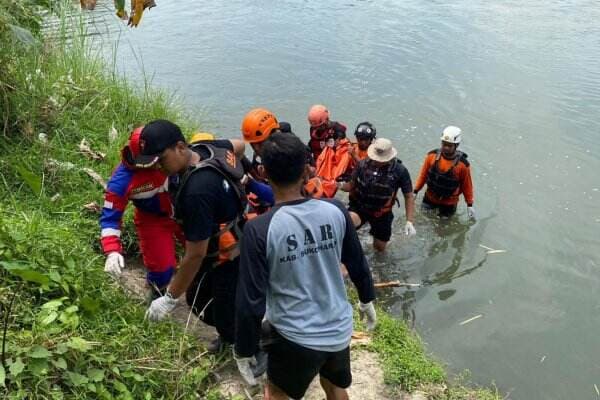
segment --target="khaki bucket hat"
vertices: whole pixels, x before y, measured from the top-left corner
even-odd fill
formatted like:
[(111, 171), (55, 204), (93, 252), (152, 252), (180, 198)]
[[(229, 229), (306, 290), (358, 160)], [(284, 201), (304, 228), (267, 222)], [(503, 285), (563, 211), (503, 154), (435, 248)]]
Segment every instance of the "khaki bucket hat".
[(375, 161), (382, 162), (388, 162), (394, 159), (397, 155), (397, 151), (392, 145), (391, 140), (384, 138), (376, 138), (373, 142), (368, 148), (367, 153), (369, 158)]

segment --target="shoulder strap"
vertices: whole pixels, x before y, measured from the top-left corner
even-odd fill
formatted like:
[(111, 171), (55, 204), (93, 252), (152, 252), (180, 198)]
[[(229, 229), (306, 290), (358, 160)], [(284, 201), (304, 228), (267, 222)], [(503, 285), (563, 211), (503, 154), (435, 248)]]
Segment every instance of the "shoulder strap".
[(470, 163), (467, 158), (469, 156), (465, 153), (461, 152), (459, 152), (460, 154), (459, 161), (463, 162), (468, 168), (470, 165)]
[(243, 165), (235, 156), (231, 150), (225, 149), (202, 143), (198, 143), (190, 146), (193, 151), (203, 147), (209, 152), (210, 157), (202, 160), (198, 163), (192, 166), (184, 173), (176, 193), (174, 200), (174, 206), (177, 207), (179, 203), (179, 198), (187, 182), (192, 175), (199, 170), (209, 168), (219, 173), (229, 184), (234, 190), (240, 202), (241, 209), (245, 209), (245, 201), (246, 197), (242, 187), (240, 181), (244, 175)]

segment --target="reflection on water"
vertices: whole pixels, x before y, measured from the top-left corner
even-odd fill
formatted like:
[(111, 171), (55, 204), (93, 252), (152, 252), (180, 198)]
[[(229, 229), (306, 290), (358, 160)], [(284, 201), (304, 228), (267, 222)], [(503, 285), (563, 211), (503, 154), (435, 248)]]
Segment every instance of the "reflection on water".
[[(427, 275), (421, 276), (419, 282), (413, 282), (414, 276), (406, 271), (402, 272), (403, 268), (394, 259), (394, 254), (372, 254), (372, 264), (374, 269), (379, 272), (376, 277), (382, 281), (393, 280), (399, 280), (405, 283), (419, 283), (418, 287), (401, 288), (382, 292), (380, 297), (388, 304), (401, 303), (402, 317), (414, 325), (416, 316), (414, 308), (418, 292), (427, 291), (432, 287), (450, 284), (455, 280), (470, 274), (485, 265), (488, 256), (484, 251), (481, 259), (472, 265), (465, 265), (463, 258), (464, 253), (468, 250), (466, 245), (470, 238), (482, 236), (488, 223), (494, 216), (487, 217), (476, 223), (472, 221), (463, 222), (456, 216), (448, 218), (439, 218), (435, 212), (423, 212), (424, 219), (420, 222), (428, 224), (424, 226), (420, 225), (420, 230), (430, 228), (425, 240), (426, 246), (424, 254), (416, 257), (423, 266), (418, 270), (432, 270)], [(438, 298), (444, 301), (456, 294), (457, 288), (447, 289), (438, 292)]]

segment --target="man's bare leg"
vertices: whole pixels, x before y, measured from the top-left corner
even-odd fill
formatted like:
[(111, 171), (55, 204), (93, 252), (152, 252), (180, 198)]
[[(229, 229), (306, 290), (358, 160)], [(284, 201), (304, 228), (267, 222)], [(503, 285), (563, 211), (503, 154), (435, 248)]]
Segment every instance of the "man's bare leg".
[(265, 386), (264, 397), (265, 400), (289, 400), (289, 398), (285, 392), (284, 392), (271, 382), (269, 380)]
[(381, 252), (385, 251), (386, 246), (388, 242), (383, 241), (374, 238), (373, 241), (373, 246), (376, 251)]
[(320, 383), (324, 391), (325, 391), (327, 400), (350, 400), (346, 390), (335, 385), (325, 378), (320, 376)]
[(353, 223), (355, 227), (355, 228), (361, 225), (362, 222), (361, 219), (358, 214), (352, 211), (350, 211), (349, 214)]

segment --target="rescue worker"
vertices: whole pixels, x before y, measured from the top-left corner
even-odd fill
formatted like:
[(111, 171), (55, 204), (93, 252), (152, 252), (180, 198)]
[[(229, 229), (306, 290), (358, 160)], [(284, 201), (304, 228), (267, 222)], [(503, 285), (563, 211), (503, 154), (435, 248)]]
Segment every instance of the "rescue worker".
[(255, 108), (248, 112), (244, 117), (240, 128), (245, 142), (250, 144), (254, 152), (253, 154), (251, 168), (250, 172), (253, 177), (264, 182), (265, 180), (264, 172), (259, 167), (262, 163), (260, 155), (262, 144), (273, 132), (280, 130), (280, 125), (274, 114), (268, 110), (263, 108)]
[[(272, 191), (270, 187), (252, 178), (247, 175), (245, 179), (245, 191), (248, 196), (248, 200), (254, 209), (255, 211), (270, 207), (274, 204), (274, 200)], [(212, 144), (216, 137), (211, 133), (205, 132), (198, 132), (193, 134), (190, 140), (190, 144), (193, 144), (202, 142), (206, 144)], [(251, 173), (253, 168), (252, 163), (244, 156), (241, 161), (246, 173)]]
[(456, 212), (459, 196), (463, 194), (467, 207), (467, 211), (469, 218), (475, 219), (475, 211), (473, 207), (474, 200), (473, 187), (470, 170), (470, 164), (467, 158), (467, 154), (457, 150), (462, 140), (462, 130), (455, 126), (448, 126), (443, 130), (441, 140), (441, 148), (430, 151), (426, 156), (414, 189), (415, 197), (426, 183), (427, 187), (422, 203), (423, 207), (427, 209), (437, 209), (439, 216), (444, 217), (452, 216)]
[(172, 219), (172, 205), (168, 191), (168, 177), (162, 172), (154, 168), (135, 168), (135, 159), (140, 153), (140, 136), (143, 126), (133, 130), (127, 144), (121, 151), (121, 161), (112, 174), (107, 184), (100, 220), (102, 248), (107, 257), (104, 270), (114, 276), (120, 276), (125, 265), (121, 240), (121, 230), (124, 211), (131, 200), (135, 208), (134, 222), (144, 265), (147, 271), (146, 278), (149, 285), (149, 299), (160, 295), (159, 291), (165, 288), (174, 273), (177, 263), (175, 251), (175, 236), (183, 244), (183, 233)]
[(352, 149), (350, 153), (356, 165), (357, 164), (364, 159), (368, 157), (368, 148), (375, 138), (376, 136), (376, 129), (370, 122), (366, 121), (358, 124), (355, 130), (354, 134), (356, 138), (357, 142), (353, 144)]
[(400, 160), (396, 158), (397, 152), (390, 140), (383, 138), (378, 138), (368, 147), (368, 157), (360, 162), (353, 173), (351, 181), (344, 184), (342, 189), (350, 192), (349, 199), (349, 210), (357, 229), (368, 222), (370, 226), (370, 233), (373, 237), (373, 246), (376, 251), (384, 251), (391, 237), (391, 229), (393, 218), (392, 208), (397, 201), (397, 193), (400, 189), (404, 197), (405, 211), (407, 221), (404, 228), (404, 234), (409, 237), (415, 235), (416, 231), (413, 224), (414, 218), (414, 200), (412, 184), (409, 173)]
[[(244, 141), (250, 144), (254, 151), (252, 162), (250, 167), (250, 174), (256, 179), (262, 182), (267, 182), (262, 165), (261, 157), (262, 151), (262, 145), (267, 138), (274, 133), (281, 132), (292, 133), (290, 124), (286, 122), (279, 122), (273, 113), (266, 109), (262, 108), (257, 108), (248, 112), (242, 120), (241, 129)], [(315, 178), (315, 161), (307, 145), (306, 161), (310, 172), (308, 180), (305, 186), (306, 193), (315, 197), (320, 197), (323, 195), (322, 184), (319, 178)], [(262, 210), (265, 212), (272, 204)], [(253, 191), (251, 187), (249, 191)]]
[[(153, 301), (147, 311), (146, 316), (151, 320), (161, 320), (175, 308), (178, 298), (185, 294), (189, 305), (196, 308), (199, 295), (207, 300), (199, 314), (208, 314), (204, 321), (216, 327), (219, 337), (208, 346), (208, 350), (214, 352), (221, 351), (227, 343), (234, 343), (234, 303), (239, 261), (239, 250), (234, 243), (222, 243), (221, 238), (228, 237), (235, 242), (240, 239), (239, 232), (246, 203), (246, 198), (241, 182), (244, 175), (240, 160), (244, 153), (244, 143), (240, 140), (214, 140), (207, 144), (202, 142), (188, 146), (178, 126), (166, 120), (157, 120), (148, 124), (142, 131), (140, 139), (142, 146), (141, 155), (135, 160), (138, 165), (153, 165), (158, 163), (163, 171), (175, 179), (169, 190), (173, 199), (175, 218), (182, 227), (186, 238), (185, 251), (177, 272), (166, 289), (165, 295)], [(208, 288), (201, 283), (209, 282)]]
[(236, 336), (234, 354), (240, 374), (250, 384), (256, 384), (251, 368), (258, 350), (262, 324), (266, 335), (262, 342), (268, 354), (267, 369), (268, 383), (265, 389), (265, 400), (301, 399), (317, 373), (328, 400), (348, 399), (346, 389), (351, 384), (350, 353), (349, 346), (353, 327), (352, 308), (348, 301), (343, 277), (338, 267), (342, 261), (346, 265), (351, 279), (357, 289), (360, 302), (359, 309), (367, 315), (367, 329), (374, 329), (376, 322), (376, 314), (373, 304), (375, 298), (374, 287), (369, 267), (348, 212), (339, 201), (307, 198), (301, 193), (308, 171), (305, 160), (305, 145), (292, 133), (281, 133), (269, 137), (263, 144), (263, 164), (275, 194), (276, 204), (270, 211), (248, 222), (245, 227), (236, 300)]
[(308, 121), (310, 125), (310, 138), (308, 144), (313, 154), (315, 160), (318, 158), (325, 146), (334, 147), (336, 139), (337, 140), (346, 138), (346, 126), (336, 121), (331, 121), (329, 111), (325, 106), (317, 104), (311, 107), (308, 114)]
[(336, 180), (340, 182), (345, 182), (351, 179), (353, 169), (355, 169), (359, 162), (368, 157), (367, 151), (369, 146), (376, 137), (376, 129), (370, 122), (366, 121), (358, 124), (355, 130), (354, 134), (356, 138), (356, 143), (352, 143), (348, 149), (348, 154), (350, 155), (351, 159), (345, 170)]

